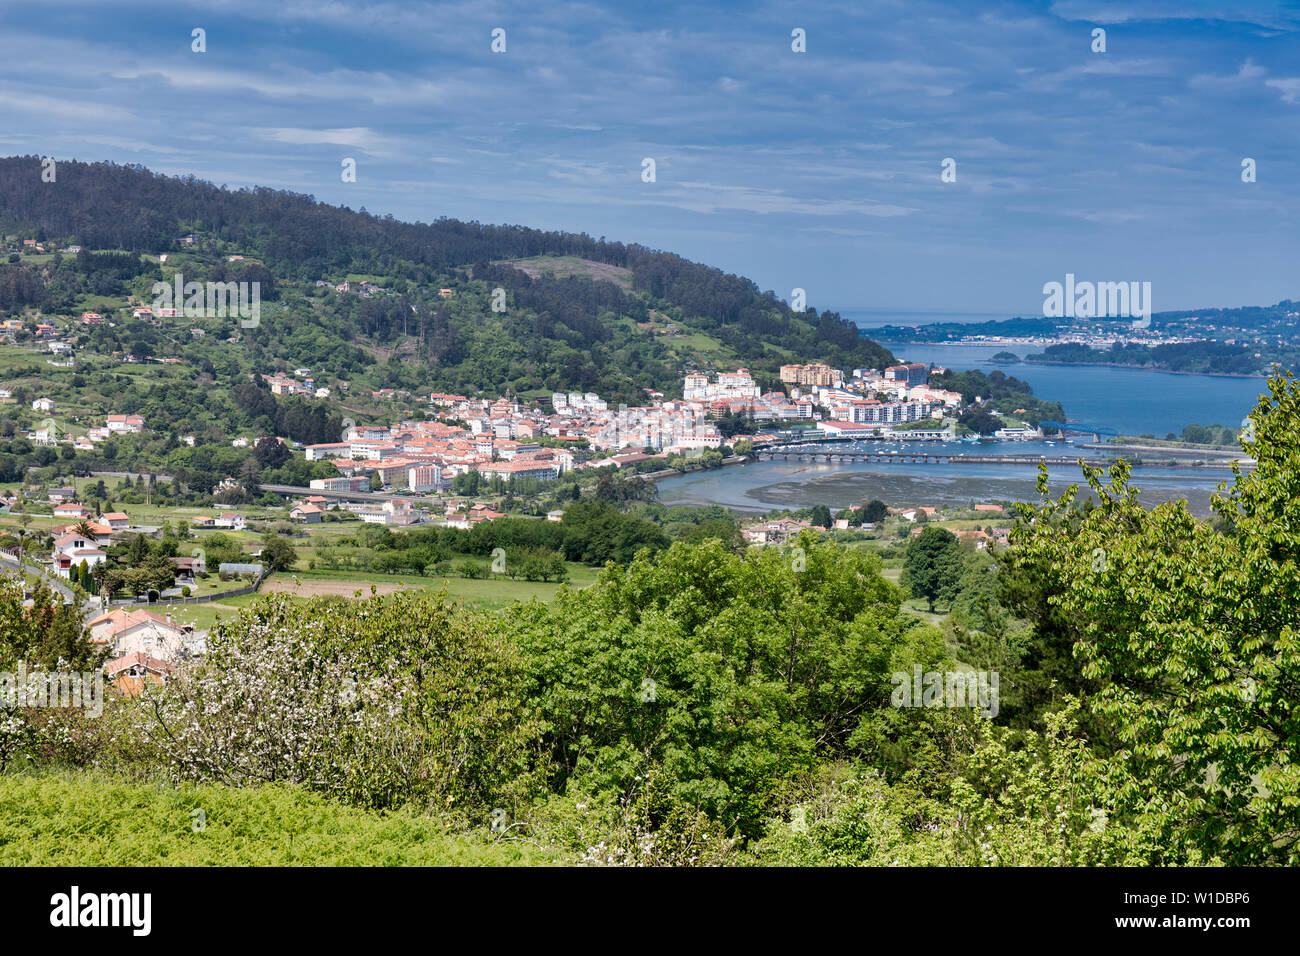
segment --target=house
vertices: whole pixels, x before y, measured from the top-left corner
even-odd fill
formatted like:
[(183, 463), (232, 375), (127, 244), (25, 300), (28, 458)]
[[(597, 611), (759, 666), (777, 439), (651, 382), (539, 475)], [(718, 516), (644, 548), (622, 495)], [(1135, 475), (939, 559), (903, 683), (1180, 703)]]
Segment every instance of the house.
[(991, 540), (991, 536), (981, 530), (960, 530), (956, 532), (958, 539), (963, 542), (972, 542), (976, 550), (986, 550)]
[(144, 427), (144, 419), (137, 415), (111, 415), (107, 417), (106, 426), (110, 432), (119, 434), (128, 433), (140, 433)]
[(216, 528), (235, 530), (244, 530), (245, 526), (245, 519), (240, 513), (226, 512), (214, 517), (212, 526)]
[(31, 409), (35, 411), (46, 412), (53, 412), (55, 406), (53, 401), (44, 397), (40, 397), (31, 402)]
[(100, 520), (104, 522), (113, 532), (126, 530), (129, 526), (129, 517), (126, 513), (118, 512), (101, 514)]
[(193, 629), (190, 625), (175, 623), (169, 615), (165, 617), (144, 609), (117, 608), (88, 622), (91, 643), (108, 647), (113, 660), (138, 652), (162, 661), (171, 661), (188, 654), (188, 641)]
[(107, 561), (107, 555), (97, 547), (98, 542), (94, 538), (73, 533), (68, 533), (57, 538), (54, 543), (52, 555), (52, 570), (61, 577), (67, 579), (72, 577), (74, 569), (78, 569), (84, 563), (89, 569)]
[(74, 502), (57, 505), (53, 510), (54, 517), (59, 518), (68, 518), (73, 520), (88, 519), (92, 517), (92, 512), (79, 504)]
[(292, 519), (306, 524), (313, 524), (321, 522), (323, 513), (321, 508), (313, 504), (301, 504), (291, 509), (289, 514)]
[(182, 556), (175, 556), (169, 559), (176, 567), (178, 580), (187, 580), (191, 582), (199, 575), (206, 573), (205, 559), (200, 548), (199, 554), (190, 557)]
[[(107, 525), (88, 519), (84, 519), (89, 531), (88, 537), (93, 538), (95, 544), (102, 547), (112, 542), (113, 532)], [(51, 534), (56, 539), (65, 535), (78, 532), (78, 526), (81, 522), (76, 524), (60, 525), (51, 530)]]
[(757, 545), (781, 544), (804, 529), (811, 527), (810, 523), (787, 518), (780, 518), (742, 529), (742, 535), (746, 541)]
[(494, 520), (506, 516), (502, 513), (493, 511), (490, 507), (484, 504), (478, 504), (471, 507), (468, 517), (471, 525)]
[(172, 664), (142, 652), (134, 652), (108, 661), (104, 666), (105, 675), (117, 690), (125, 696), (136, 696), (142, 691), (146, 683), (162, 684), (175, 673), (175, 668)]
[(555, 509), (547, 513), (546, 518), (547, 522), (562, 522), (563, 520), (564, 513), (563, 509)]

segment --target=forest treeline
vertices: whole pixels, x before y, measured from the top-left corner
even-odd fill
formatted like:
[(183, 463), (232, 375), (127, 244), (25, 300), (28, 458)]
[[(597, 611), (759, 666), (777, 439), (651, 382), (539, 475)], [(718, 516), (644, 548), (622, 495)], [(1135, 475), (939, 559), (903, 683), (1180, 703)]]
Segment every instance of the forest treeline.
[[(276, 277), (309, 282), (326, 275), (375, 274), (427, 285), (458, 269), (486, 276), (493, 261), (545, 255), (575, 256), (632, 270), (633, 288), (700, 320), (724, 342), (750, 354), (757, 342), (812, 351), (811, 356), (850, 366), (881, 366), (893, 360), (888, 350), (859, 335), (856, 325), (832, 312), (796, 314), (772, 292), (761, 292), (751, 280), (634, 243), (613, 242), (585, 235), (440, 218), (430, 223), (412, 223), (320, 203), (307, 195), (263, 188), (227, 189), (190, 177), (168, 177), (140, 166), (70, 161), (58, 163), (58, 189), (42, 188), (39, 157), (0, 158), (0, 227), (33, 233), (37, 237), (74, 237), (84, 248), (152, 252), (174, 248), (179, 236), (195, 232), (254, 252)], [(580, 282), (567, 285), (571, 291), (592, 283)], [(527, 287), (526, 276), (511, 281)]]

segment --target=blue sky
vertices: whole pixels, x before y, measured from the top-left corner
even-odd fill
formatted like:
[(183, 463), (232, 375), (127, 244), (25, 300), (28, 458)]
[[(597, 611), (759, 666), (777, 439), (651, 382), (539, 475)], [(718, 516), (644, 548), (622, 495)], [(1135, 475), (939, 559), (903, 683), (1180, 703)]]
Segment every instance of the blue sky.
[[(1074, 272), (1080, 279), (1152, 281), (1155, 310), (1268, 303), (1300, 294), (1300, 2), (1282, 2), (883, 2), (718, 4), (421, 2), (362, 3), (345, 0), (172, 0), (165, 4), (48, 1), (0, 6), (0, 152), (135, 163), (233, 186), (261, 183), (404, 219), (457, 218), (572, 230), (669, 250), (744, 275), (785, 297), (800, 286), (815, 307), (1038, 314), (1044, 283)], [(342, 158), (357, 159), (357, 183), (340, 181)], [(1258, 182), (1241, 182), (1242, 158), (1256, 159)], [(956, 159), (957, 182), (939, 180), (944, 157)], [(506, 53), (491, 53), (491, 30), (506, 30)], [(206, 30), (207, 53), (190, 51), (194, 27)], [(1092, 30), (1106, 29), (1106, 53), (1092, 53)], [(794, 28), (806, 30), (806, 54), (791, 51)], [(641, 181), (645, 157), (656, 159), (656, 183)]]

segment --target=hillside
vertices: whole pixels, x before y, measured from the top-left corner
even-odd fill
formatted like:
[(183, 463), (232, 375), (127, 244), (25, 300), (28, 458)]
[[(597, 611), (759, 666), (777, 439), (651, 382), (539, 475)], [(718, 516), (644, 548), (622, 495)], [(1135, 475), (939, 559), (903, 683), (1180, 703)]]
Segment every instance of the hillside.
[(547, 865), (565, 861), (561, 850), (544, 851), (515, 841), (496, 841), (488, 834), (453, 833), (435, 819), (406, 811), (384, 814), (339, 805), (295, 786), (273, 786), (239, 789), (211, 786), (170, 786), (120, 781), (86, 771), (60, 774), (0, 775), (0, 800), (7, 810), (0, 824), (0, 866), (384, 866), (399, 865), (448, 866)]
[[(611, 402), (638, 402), (648, 387), (672, 396), (685, 369), (746, 366), (770, 386), (781, 363), (823, 360), (839, 367), (881, 367), (894, 357), (833, 311), (798, 313), (751, 281), (661, 251), (579, 235), (440, 219), (432, 223), (407, 223), (317, 202), (308, 196), (265, 189), (231, 191), (202, 181), (161, 176), (137, 166), (60, 162), (56, 189), (41, 181), (37, 157), (0, 158), (0, 229), (6, 236), (7, 263), (0, 265), (0, 315), (70, 317), (92, 309), (110, 319), (88, 336), (94, 351), (171, 356), (201, 372), (272, 371), (310, 365), (344, 381), (385, 388), (541, 396), (563, 389), (593, 390)], [(178, 271), (189, 281), (260, 281), (264, 316), (260, 326), (241, 336), (237, 351), (193, 341), (188, 321), (144, 325), (124, 314), (131, 303), (148, 303), (153, 282), (171, 280)], [(346, 282), (374, 284), (363, 294), (333, 289)]]

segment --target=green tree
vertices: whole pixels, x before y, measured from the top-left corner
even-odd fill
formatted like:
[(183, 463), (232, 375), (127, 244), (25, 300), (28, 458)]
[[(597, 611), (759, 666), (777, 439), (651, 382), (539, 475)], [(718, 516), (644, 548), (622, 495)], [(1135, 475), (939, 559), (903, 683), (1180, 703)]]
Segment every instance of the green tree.
[(754, 835), (784, 782), (808, 770), (819, 758), (844, 754), (875, 708), (888, 707), (891, 669), (936, 635), (899, 615), (901, 593), (881, 576), (879, 559), (864, 552), (846, 552), (806, 535), (799, 562), (775, 547), (734, 555), (715, 540), (696, 545), (678, 543), (659, 555), (641, 554), (625, 569), (607, 568), (596, 585), (577, 591), (561, 591), (550, 604), (517, 605), (501, 624), (524, 651), (531, 683), (528, 694), (540, 707), (553, 784), (558, 790), (581, 777), (597, 789), (627, 794), (635, 789), (637, 777), (659, 764), (671, 775), (674, 795), (743, 834)]
[(962, 554), (957, 537), (942, 527), (928, 525), (907, 547), (900, 581), (914, 597), (921, 597), (927, 600), (930, 612), (934, 613), (936, 601), (950, 604), (957, 592), (957, 585), (962, 572)]
[(859, 518), (858, 524), (867, 523), (878, 523), (885, 520), (888, 515), (888, 505), (877, 498), (865, 503), (858, 512)]
[(1300, 387), (1290, 376), (1276, 377), (1250, 418), (1242, 445), (1258, 462), (1250, 474), (1236, 470), (1235, 482), (1211, 501), (1222, 529), (1193, 517), (1183, 500), (1142, 509), (1123, 461), (1109, 470), (1109, 485), (1098, 468), (1084, 471), (1098, 506), (1079, 508), (1074, 486), (1058, 500), (1048, 500), (1046, 471), (1039, 471), (1043, 504), (1030, 507), (1013, 532), (1015, 564), (1040, 577), (1058, 618), (1052, 626), (1070, 639), (1085, 678), (1097, 684), (1088, 707), (1115, 727), (1118, 749), (1110, 763), (1110, 789), (1117, 807), (1143, 824), (1153, 858), (1215, 860), (1231, 865), (1300, 863), (1300, 773), (1295, 746), (1300, 737), (1300, 642), (1300, 482)]
[(283, 572), (292, 569), (297, 560), (297, 552), (289, 541), (284, 538), (269, 533), (263, 539), (261, 557), (261, 562), (268, 571), (277, 572)]
[(99, 650), (87, 640), (79, 610), (75, 606), (63, 604), (55, 592), (40, 584), (32, 591), (30, 607), (24, 605), (24, 591), (21, 581), (3, 577), (0, 581), (0, 670), (12, 671), (18, 661), (25, 661), (28, 667), (54, 668), (62, 661), (68, 667), (78, 670), (87, 670), (99, 657)]

